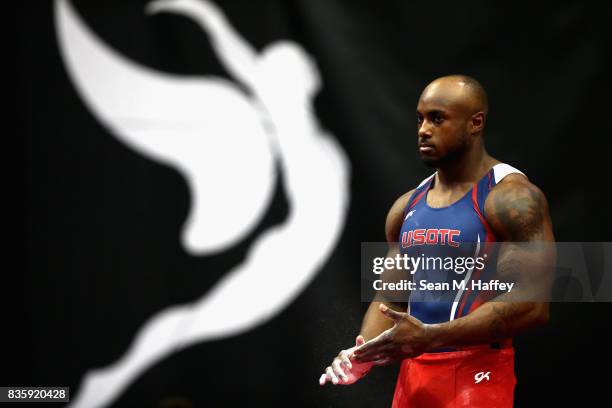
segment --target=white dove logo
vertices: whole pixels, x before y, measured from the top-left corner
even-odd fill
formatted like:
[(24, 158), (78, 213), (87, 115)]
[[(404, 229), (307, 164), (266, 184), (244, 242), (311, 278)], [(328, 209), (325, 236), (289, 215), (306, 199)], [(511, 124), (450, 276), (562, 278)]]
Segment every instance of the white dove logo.
[(172, 353), (198, 342), (238, 334), (271, 319), (297, 297), (314, 276), (334, 248), (344, 224), (349, 198), (348, 186), (349, 164), (340, 146), (320, 129), (309, 107), (319, 86), (318, 72), (306, 52), (297, 44), (286, 41), (270, 44), (259, 54), (235, 32), (217, 7), (207, 1), (189, 0), (159, 0), (148, 4), (147, 11), (180, 13), (196, 21), (209, 35), (213, 46), (229, 73), (250, 92), (249, 97), (231, 82), (216, 78), (179, 77), (155, 71), (130, 61), (107, 46), (84, 24), (67, 0), (55, 0), (55, 17), (59, 46), (70, 77), (84, 102), (100, 122), (116, 137), (131, 148), (149, 158), (178, 169), (186, 179), (193, 195), (192, 208), (183, 228), (182, 241), (187, 250), (196, 255), (218, 252), (234, 244), (257, 225), (269, 203), (276, 178), (274, 170), (276, 162), (283, 174), (283, 185), (289, 205), (289, 213), (284, 223), (261, 234), (251, 248), (244, 262), (226, 274), (223, 279), (200, 298), (189, 304), (172, 306), (151, 317), (142, 327), (126, 353), (112, 365), (86, 373), (78, 393), (72, 403), (73, 407), (100, 407), (110, 405), (130, 383), (153, 364)]

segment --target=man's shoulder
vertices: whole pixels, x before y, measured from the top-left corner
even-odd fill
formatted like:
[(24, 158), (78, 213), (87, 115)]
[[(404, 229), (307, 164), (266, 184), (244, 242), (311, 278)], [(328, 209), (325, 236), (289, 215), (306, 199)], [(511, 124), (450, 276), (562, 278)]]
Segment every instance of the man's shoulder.
[(497, 200), (504, 199), (511, 199), (515, 197), (524, 196), (544, 195), (544, 193), (522, 173), (513, 173), (507, 175), (496, 184), (491, 190), (487, 198), (487, 203)]
[(508, 236), (516, 239), (522, 236), (528, 237), (531, 228), (541, 224), (544, 219), (548, 217), (548, 203), (543, 192), (525, 176), (519, 173), (514, 173), (506, 176), (492, 188), (485, 202), (485, 213), (488, 221), (496, 232), (503, 236)]
[(417, 189), (413, 189), (399, 196), (392, 205), (387, 215), (385, 224), (385, 228), (386, 238), (388, 242), (395, 242), (395, 239), (399, 233), (401, 226), (403, 222), (403, 217), (404, 211), (407, 205), (410, 198)]
[(411, 197), (417, 189), (416, 188), (410, 190), (398, 197), (392, 205), (389, 212), (389, 215), (396, 214), (402, 214), (409, 201)]

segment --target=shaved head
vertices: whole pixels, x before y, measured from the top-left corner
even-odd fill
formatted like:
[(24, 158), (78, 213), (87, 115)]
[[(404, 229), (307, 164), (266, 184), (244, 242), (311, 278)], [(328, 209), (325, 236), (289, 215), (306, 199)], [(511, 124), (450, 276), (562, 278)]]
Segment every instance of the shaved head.
[(485, 116), (488, 114), (488, 98), (486, 92), (481, 84), (475, 79), (466, 75), (451, 75), (438, 78), (431, 82), (422, 93), (421, 98), (426, 98), (445, 105), (445, 106), (452, 107), (463, 110), (470, 115), (480, 111), (484, 112)]
[(467, 155), (484, 148), (483, 141), (484, 130), (488, 108), (487, 94), (481, 84), (473, 78), (466, 75), (450, 75), (435, 79), (423, 90), (417, 105), (417, 126), (420, 154), (426, 164), (438, 168), (456, 162)]

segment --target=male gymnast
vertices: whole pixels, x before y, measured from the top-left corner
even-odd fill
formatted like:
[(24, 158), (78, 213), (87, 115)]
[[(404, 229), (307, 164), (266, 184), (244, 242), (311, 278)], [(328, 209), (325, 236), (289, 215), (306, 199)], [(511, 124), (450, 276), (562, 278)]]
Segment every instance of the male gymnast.
[[(477, 80), (465, 75), (452, 75), (436, 79), (425, 88), (418, 101), (417, 114), (418, 151), (425, 164), (436, 169), (435, 173), (395, 201), (386, 218), (386, 239), (392, 246), (387, 256), (392, 257), (397, 253), (415, 256), (419, 254), (453, 256), (489, 256), (486, 267), (475, 268), (461, 277), (467, 280), (494, 278), (515, 282), (520, 289), (549, 288), (555, 259), (554, 240), (547, 202), (543, 193), (520, 171), (491, 157), (485, 149), (484, 131), (488, 112), (488, 102), (485, 90)], [(549, 307), (544, 297), (522, 301), (511, 301), (509, 294), (492, 294), (466, 286), (453, 291), (449, 300), (432, 301), (427, 291), (412, 292), (406, 302), (391, 301), (381, 293), (377, 294), (366, 312), (355, 346), (340, 352), (320, 378), (320, 383), (351, 384), (368, 373), (373, 366), (401, 362), (392, 407), (472, 407), (512, 407), (515, 386), (513, 336), (548, 323)], [(416, 270), (413, 281), (426, 278), (430, 281), (443, 282), (458, 278), (452, 270)]]

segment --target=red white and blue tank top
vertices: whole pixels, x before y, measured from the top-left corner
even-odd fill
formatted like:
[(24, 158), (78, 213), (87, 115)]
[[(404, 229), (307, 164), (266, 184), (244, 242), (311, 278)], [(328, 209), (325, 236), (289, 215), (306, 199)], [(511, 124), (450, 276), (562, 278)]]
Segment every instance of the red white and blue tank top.
[(487, 300), (485, 295), (476, 290), (472, 290), (471, 282), (475, 280), (486, 281), (494, 278), (496, 259), (495, 248), (490, 244), (498, 240), (487, 221), (484, 209), (485, 201), (490, 191), (506, 176), (513, 173), (524, 174), (510, 165), (500, 163), (491, 168), (462, 198), (447, 207), (433, 208), (427, 204), (427, 194), (435, 180), (435, 173), (421, 182), (410, 198), (404, 210), (404, 218), (399, 237), (400, 253), (411, 257), (451, 259), (458, 262), (460, 257), (480, 258), (483, 262), (470, 268), (462, 268), (462, 273), (440, 267), (441, 262), (432, 261), (427, 268), (417, 268), (413, 275), (413, 282), (418, 284), (423, 280), (432, 287), (440, 287), (439, 283), (447, 282), (451, 290), (420, 290), (412, 291), (408, 303), (408, 313), (425, 323), (439, 323), (465, 316)]

